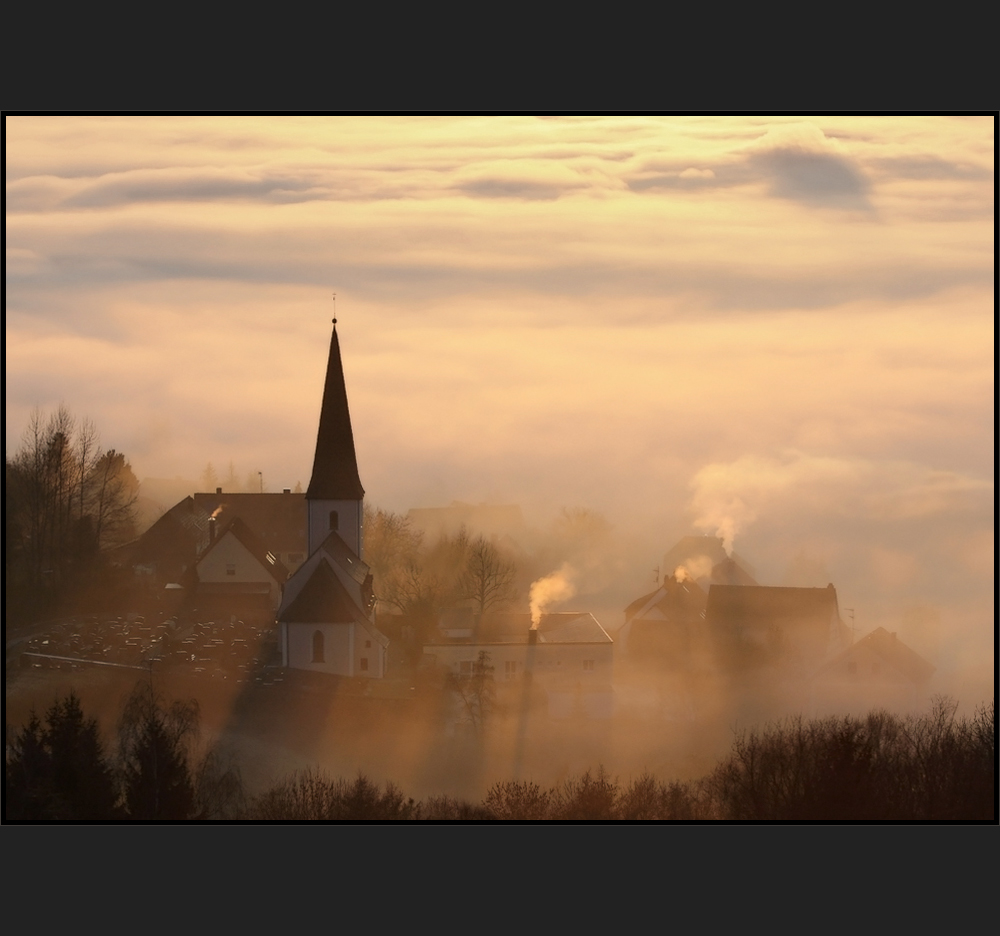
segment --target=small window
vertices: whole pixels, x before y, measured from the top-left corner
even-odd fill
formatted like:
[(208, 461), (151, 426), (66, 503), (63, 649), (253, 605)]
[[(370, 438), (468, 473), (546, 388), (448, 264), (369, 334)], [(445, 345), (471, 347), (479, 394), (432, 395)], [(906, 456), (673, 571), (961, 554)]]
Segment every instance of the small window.
[(325, 662), (324, 657), (325, 642), (323, 633), (317, 629), (313, 636), (313, 652), (312, 663), (321, 663)]
[(235, 576), (236, 572), (236, 567), (234, 563), (227, 563), (226, 568), (226, 576)]
[(368, 665), (368, 658), (360, 658), (360, 671), (364, 672), (368, 671), (369, 666)]
[(339, 516), (337, 511), (331, 511), (329, 514), (329, 529), (332, 531), (337, 531), (339, 528)]
[(508, 680), (517, 679), (518, 665), (517, 661), (505, 661), (505, 678)]
[(583, 672), (593, 672), (594, 670), (595, 661), (591, 660), (583, 660)]

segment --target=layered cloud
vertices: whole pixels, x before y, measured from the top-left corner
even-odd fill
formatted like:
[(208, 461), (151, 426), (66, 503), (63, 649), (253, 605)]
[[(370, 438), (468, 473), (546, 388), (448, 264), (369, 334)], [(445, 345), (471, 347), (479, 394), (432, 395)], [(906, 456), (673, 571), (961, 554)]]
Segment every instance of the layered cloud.
[(805, 513), (812, 522), (879, 521), (893, 522), (973, 515), (982, 520), (986, 503), (992, 502), (994, 487), (991, 480), (967, 476), (953, 471), (930, 470), (924, 466), (908, 463), (817, 456), (791, 450), (780, 457), (747, 455), (728, 463), (713, 463), (700, 468), (691, 481), (694, 526), (724, 538), (730, 551), (735, 538), (763, 514), (786, 517)]
[(31, 409), (66, 404), (97, 422), (106, 443), (127, 452), (140, 475), (197, 477), (208, 460), (262, 473), (275, 488), (308, 479), (335, 290), (361, 471), (371, 499), (392, 509), (489, 498), (521, 502), (534, 516), (582, 503), (656, 545), (634, 564), (653, 568), (669, 541), (693, 528), (724, 532), (777, 582), (795, 557), (872, 602), (919, 592), (925, 601), (991, 601), (990, 573), (977, 564), (992, 523), (994, 335), (993, 121), (907, 119), (347, 119), (15, 118), (6, 122), (6, 404), (8, 453), (14, 450)]

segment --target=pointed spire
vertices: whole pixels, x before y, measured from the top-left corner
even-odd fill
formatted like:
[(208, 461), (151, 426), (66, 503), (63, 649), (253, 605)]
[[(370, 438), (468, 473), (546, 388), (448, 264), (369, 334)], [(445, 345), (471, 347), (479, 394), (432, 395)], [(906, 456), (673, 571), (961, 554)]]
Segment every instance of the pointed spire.
[(365, 494), (359, 476), (335, 318), (334, 321), (312, 475), (306, 495), (308, 500), (361, 500)]

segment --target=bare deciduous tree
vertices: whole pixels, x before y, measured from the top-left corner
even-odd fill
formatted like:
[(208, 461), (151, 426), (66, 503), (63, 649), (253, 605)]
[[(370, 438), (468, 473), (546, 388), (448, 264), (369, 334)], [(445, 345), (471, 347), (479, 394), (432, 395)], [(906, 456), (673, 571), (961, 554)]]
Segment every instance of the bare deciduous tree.
[(421, 534), (413, 529), (407, 517), (365, 503), (363, 520), (364, 534), (364, 559), (371, 569), (374, 577), (377, 594), (381, 600), (404, 612), (410, 599), (411, 570), (418, 565), (417, 560), (422, 540)]
[(9, 609), (13, 603), (22, 611), (32, 607), (36, 611), (57, 596), (71, 582), (79, 583), (90, 576), (101, 551), (131, 534), (139, 483), (121, 453), (101, 451), (96, 426), (86, 419), (78, 424), (66, 406), (62, 406), (47, 420), (38, 409), (32, 414), (17, 452), (6, 464), (5, 515), (7, 591)]
[(494, 710), (496, 697), (494, 669), (489, 651), (481, 650), (472, 665), (471, 674), (452, 677), (451, 685), (459, 699), (463, 714), (476, 732), (480, 734)]
[(474, 601), (479, 616), (495, 607), (501, 606), (512, 600), (516, 593), (516, 563), (504, 555), (494, 543), (480, 536), (469, 545), (469, 552), (459, 585), (462, 597)]
[(112, 449), (99, 457), (84, 484), (94, 531), (95, 540), (99, 550), (129, 539), (134, 535), (135, 505), (138, 497), (139, 483), (124, 455)]

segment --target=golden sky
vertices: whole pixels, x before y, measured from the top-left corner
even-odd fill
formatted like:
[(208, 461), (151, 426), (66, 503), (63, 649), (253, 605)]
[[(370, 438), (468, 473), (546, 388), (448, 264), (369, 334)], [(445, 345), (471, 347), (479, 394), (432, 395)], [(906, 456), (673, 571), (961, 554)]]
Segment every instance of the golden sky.
[(271, 490), (308, 481), (335, 292), (361, 474), (371, 502), (395, 509), (469, 501), (520, 502), (534, 517), (583, 504), (664, 550), (694, 525), (726, 532), (776, 578), (796, 556), (806, 555), (857, 596), (954, 604), (992, 615), (994, 426), (994, 119), (986, 118), (112, 118), (7, 118), (6, 445), (14, 452), (30, 410), (66, 404), (98, 425), (104, 444), (125, 451), (140, 476), (197, 478), (207, 462), (262, 473)]

